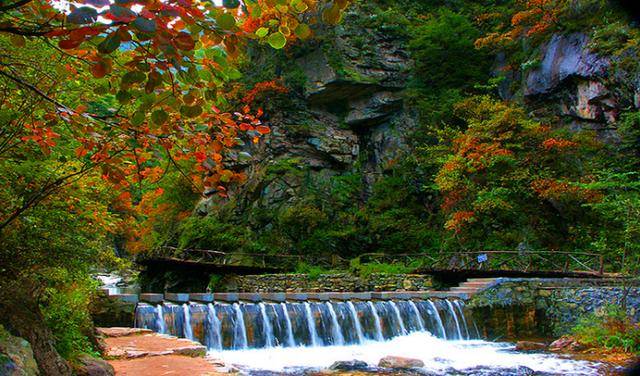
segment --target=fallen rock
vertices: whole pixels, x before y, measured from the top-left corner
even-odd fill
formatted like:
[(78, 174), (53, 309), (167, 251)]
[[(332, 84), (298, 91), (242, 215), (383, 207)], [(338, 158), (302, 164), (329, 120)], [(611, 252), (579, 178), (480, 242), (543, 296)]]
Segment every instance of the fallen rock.
[(543, 343), (528, 341), (517, 341), (515, 349), (518, 351), (530, 351), (543, 350), (547, 348), (547, 345)]
[(332, 370), (351, 371), (364, 370), (368, 369), (369, 367), (367, 363), (363, 361), (357, 360), (352, 360), (348, 361), (337, 361), (332, 364), (328, 369)]
[(13, 376), (34, 376), (39, 374), (38, 368), (29, 342), (19, 337), (12, 336), (0, 324), (0, 375)]
[(548, 350), (554, 352), (575, 352), (580, 351), (585, 349), (585, 346), (578, 341), (574, 338), (569, 336), (563, 336), (549, 345)]
[(76, 360), (76, 364), (74, 364), (74, 374), (81, 376), (113, 376), (115, 373), (114, 368), (109, 363), (102, 359), (95, 358), (85, 354), (79, 356)]
[(421, 360), (417, 359), (400, 357), (396, 356), (386, 356), (380, 360), (378, 366), (384, 368), (406, 369), (415, 368), (419, 368), (424, 367), (425, 363)]
[(135, 335), (151, 334), (153, 331), (149, 329), (136, 328), (124, 327), (111, 327), (109, 328), (96, 328), (97, 333), (102, 336), (111, 338), (118, 337), (123, 337)]

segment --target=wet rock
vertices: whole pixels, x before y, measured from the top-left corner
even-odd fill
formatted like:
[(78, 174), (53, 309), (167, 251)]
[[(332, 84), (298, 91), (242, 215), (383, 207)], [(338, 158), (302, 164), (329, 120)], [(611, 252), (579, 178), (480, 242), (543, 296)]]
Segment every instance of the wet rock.
[(361, 370), (365, 370), (369, 368), (368, 364), (366, 362), (358, 360), (352, 360), (348, 361), (336, 361), (328, 368), (332, 370), (350, 371)]
[(528, 341), (517, 341), (515, 349), (518, 351), (530, 351), (543, 350), (547, 348), (547, 345), (543, 343)]
[(81, 376), (113, 376), (115, 373), (114, 368), (109, 363), (104, 360), (92, 357), (88, 355), (84, 354), (78, 357), (74, 366), (74, 371), (76, 375)]
[(38, 368), (29, 342), (19, 337), (12, 336), (0, 325), (0, 375), (13, 376), (30, 376), (39, 374)]
[(424, 367), (425, 363), (421, 360), (417, 359), (400, 357), (396, 356), (386, 356), (380, 360), (378, 366), (384, 368), (404, 369), (417, 368)]
[(554, 352), (574, 352), (584, 350), (585, 346), (583, 345), (575, 339), (569, 336), (564, 336), (559, 339), (555, 341), (550, 344), (548, 350)]

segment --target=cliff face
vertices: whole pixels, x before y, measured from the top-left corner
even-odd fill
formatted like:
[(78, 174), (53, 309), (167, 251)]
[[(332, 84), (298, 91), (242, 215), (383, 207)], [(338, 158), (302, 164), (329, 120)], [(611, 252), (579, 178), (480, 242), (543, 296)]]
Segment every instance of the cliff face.
[[(526, 105), (538, 115), (549, 114), (557, 116), (573, 129), (589, 129), (596, 130), (600, 136), (612, 142), (617, 141), (616, 124), (622, 110), (640, 107), (640, 77), (619, 65), (623, 57), (615, 57), (599, 54), (593, 51), (591, 42), (585, 33), (574, 33), (565, 35), (555, 34), (548, 42), (544, 43), (532, 57), (538, 62), (535, 67), (526, 72), (518, 87)], [(502, 92), (504, 97), (510, 97), (509, 93)]]
[[(427, 151), (437, 143), (440, 122), (447, 122), (450, 131), (464, 131), (467, 120), (454, 117), (453, 104), (477, 94), (501, 98), (524, 108), (531, 117), (555, 128), (574, 130), (594, 130), (598, 138), (614, 146), (621, 140), (617, 128), (622, 115), (640, 107), (640, 77), (633, 49), (611, 50), (603, 40), (593, 40), (593, 33), (550, 34), (538, 45), (511, 55), (499, 54), (494, 57), (474, 49), (472, 42), (482, 34), (474, 24), (474, 15), (442, 7), (405, 17), (400, 6), (369, 8), (370, 3), (358, 3), (338, 26), (319, 30), (315, 38), (281, 53), (255, 47), (246, 75), (255, 82), (280, 79), (290, 88), (288, 94), (266, 94), (257, 105), (263, 106), (271, 133), (257, 144), (244, 146), (243, 153), (231, 156), (228, 165), (247, 174), (247, 183), (230, 189), (228, 199), (212, 194), (198, 205), (197, 214), (214, 220), (213, 230), (201, 225), (203, 232), (229, 233), (229, 229), (241, 229), (222, 239), (224, 251), (243, 249), (262, 252), (293, 252), (352, 256), (373, 251), (409, 253), (460, 247), (455, 236), (443, 229), (448, 219), (438, 210), (441, 203), (434, 179), (442, 165), (442, 153)], [(526, 240), (526, 229), (504, 240), (507, 248)], [(210, 236), (210, 242), (192, 247), (217, 247), (220, 241)], [(486, 241), (487, 233), (477, 235), (479, 242)], [(451, 149), (450, 141), (437, 146)], [(560, 207), (553, 214), (564, 218)], [(208, 238), (210, 233), (201, 233), (198, 238)], [(504, 79), (492, 82), (490, 75)], [(497, 225), (485, 231), (500, 231)], [(448, 56), (456, 56), (454, 64)]]
[[(294, 69), (305, 78), (300, 91), (293, 90), (288, 93), (289, 101), (268, 111), (268, 124), (272, 131), (259, 145), (246, 148), (256, 162), (239, 162), (233, 167), (243, 169), (249, 177), (247, 184), (230, 193), (239, 210), (262, 208), (273, 210), (298, 200), (315, 189), (323, 189), (334, 176), (349, 173), (357, 174), (362, 184), (361, 199), (365, 199), (377, 178), (403, 153), (408, 152), (407, 138), (418, 122), (416, 113), (405, 105), (403, 93), (409, 78), (411, 63), (405, 40), (385, 31), (361, 26), (363, 19), (368, 15), (353, 11), (343, 24), (320, 37), (331, 41), (311, 42), (301, 48), (304, 52), (296, 56), (286, 56), (285, 69)], [(215, 209), (221, 203), (217, 197), (211, 197), (199, 207), (202, 214)]]

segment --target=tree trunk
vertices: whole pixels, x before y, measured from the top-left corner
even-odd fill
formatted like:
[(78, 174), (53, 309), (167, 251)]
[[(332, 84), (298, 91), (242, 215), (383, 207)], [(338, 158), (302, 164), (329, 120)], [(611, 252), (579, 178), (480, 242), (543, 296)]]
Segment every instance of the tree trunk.
[(28, 293), (14, 289), (11, 292), (4, 289), (5, 293), (0, 293), (0, 322), (13, 334), (23, 338), (30, 343), (41, 374), (45, 376), (66, 376), (72, 374), (70, 366), (58, 353), (54, 347), (54, 341), (53, 336), (50, 330), (45, 324), (44, 318), (36, 299)]

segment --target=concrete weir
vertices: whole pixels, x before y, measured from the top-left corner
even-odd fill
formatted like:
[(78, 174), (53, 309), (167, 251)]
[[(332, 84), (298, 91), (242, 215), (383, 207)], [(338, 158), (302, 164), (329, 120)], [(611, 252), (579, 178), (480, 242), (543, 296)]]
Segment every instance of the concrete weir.
[(142, 302), (156, 304), (165, 301), (181, 304), (191, 302), (209, 303), (218, 302), (230, 303), (245, 302), (255, 303), (266, 302), (273, 302), (277, 303), (290, 302), (319, 301), (317, 302), (335, 301), (404, 300), (416, 299), (421, 300), (433, 298), (445, 299), (450, 298), (466, 300), (470, 299), (470, 293), (455, 291), (412, 291), (410, 292), (328, 292), (282, 293), (278, 292), (272, 293), (163, 293), (119, 294), (112, 294), (110, 297), (132, 304)]

